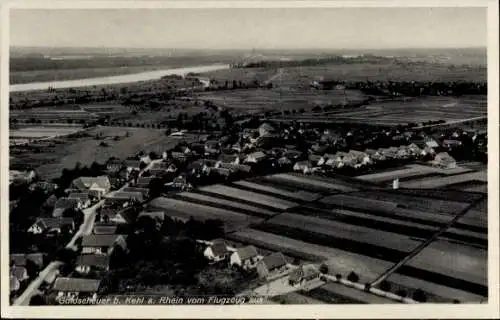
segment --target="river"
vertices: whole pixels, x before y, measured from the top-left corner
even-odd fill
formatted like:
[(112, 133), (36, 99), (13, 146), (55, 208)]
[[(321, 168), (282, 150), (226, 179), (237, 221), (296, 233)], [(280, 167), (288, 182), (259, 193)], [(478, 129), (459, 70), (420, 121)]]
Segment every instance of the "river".
[(62, 89), (63, 88), (68, 88), (85, 87), (101, 85), (109, 85), (125, 83), (131, 83), (158, 79), (164, 76), (177, 74), (178, 75), (184, 75), (188, 73), (201, 73), (219, 70), (228, 69), (231, 67), (226, 64), (215, 64), (213, 65), (197, 66), (176, 68), (159, 70), (143, 72), (132, 74), (90, 78), (73, 80), (51, 81), (16, 84), (10, 85), (9, 92), (15, 92), (39, 90), (46, 90), (50, 87)]

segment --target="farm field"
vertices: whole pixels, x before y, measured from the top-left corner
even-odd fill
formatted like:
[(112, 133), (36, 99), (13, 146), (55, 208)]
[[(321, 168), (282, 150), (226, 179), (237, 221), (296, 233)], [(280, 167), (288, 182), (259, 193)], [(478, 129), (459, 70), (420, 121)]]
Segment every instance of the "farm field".
[(403, 270), (409, 267), (421, 269), (439, 275), (440, 281), (442, 277), (451, 278), (449, 281), (468, 291), (479, 293), (486, 291), (488, 283), (487, 278), (487, 252), (486, 250), (454, 243), (443, 240), (437, 240), (432, 243), (413, 258), (408, 261), (397, 273), (407, 273)]
[(351, 110), (340, 110), (325, 112), (321, 112), (306, 114), (297, 114), (292, 116), (278, 117), (284, 120), (292, 120), (312, 122), (319, 122), (330, 121), (342, 123), (367, 123), (367, 121), (374, 124), (393, 126), (401, 124), (415, 123), (420, 124), (426, 121), (444, 120), (451, 123), (467, 120), (478, 120), (482, 118), (486, 118), (487, 113), (486, 96), (475, 96), (473, 97), (462, 97), (458, 98), (448, 97), (428, 97), (416, 98), (412, 100), (391, 101), (377, 102)]
[(183, 220), (187, 220), (191, 217), (198, 220), (219, 219), (225, 223), (225, 228), (226, 232), (232, 231), (236, 228), (241, 228), (247, 225), (260, 222), (262, 219), (246, 215), (232, 211), (199, 204), (187, 201), (163, 197), (159, 197), (151, 201), (149, 205), (151, 208), (163, 210), (173, 218), (178, 218)]
[(256, 183), (249, 181), (241, 180), (243, 181), (238, 181), (233, 183), (238, 186), (247, 188), (251, 190), (255, 190), (260, 192), (264, 191), (277, 196), (281, 196), (298, 200), (303, 201), (313, 201), (319, 198), (318, 194), (305, 191), (301, 190), (297, 190), (296, 192), (292, 192), (277, 188), (268, 186), (262, 184)]
[(189, 200), (203, 204), (208, 204), (217, 207), (221, 206), (225, 208), (231, 209), (237, 212), (241, 212), (241, 213), (259, 216), (271, 216), (277, 213), (258, 206), (254, 206), (250, 205), (240, 202), (232, 200), (228, 200), (217, 197), (214, 197), (198, 193), (192, 192), (182, 192), (176, 195), (182, 199)]
[(352, 270), (360, 276), (362, 282), (374, 280), (379, 275), (390, 267), (393, 263), (382, 260), (372, 258), (360, 255), (350, 252), (297, 240), (289, 237), (273, 234), (252, 229), (247, 229), (226, 235), (227, 239), (246, 243), (276, 251), (280, 251), (290, 256), (313, 261), (322, 261), (326, 260), (329, 267), (329, 272), (333, 274), (341, 274), (346, 277)]
[(438, 177), (440, 174), (445, 175), (452, 174), (465, 173), (473, 170), (467, 168), (459, 167), (452, 169), (442, 169), (430, 166), (416, 164), (412, 164), (399, 168), (393, 170), (374, 173), (369, 174), (355, 177), (355, 178), (372, 182), (386, 182), (391, 181), (396, 178), (408, 180), (412, 180), (412, 177), (417, 177), (421, 175), (430, 174), (436, 173)]
[(58, 137), (68, 135), (82, 130), (82, 126), (47, 126), (17, 126), (17, 128), (9, 130), (10, 137), (16, 139), (16, 138), (27, 139), (40, 139), (45, 138)]
[[(122, 159), (134, 155), (142, 150), (146, 152), (154, 151), (159, 154), (168, 148), (183, 140), (193, 141), (197, 140), (197, 136), (187, 135), (181, 138), (166, 136), (163, 130), (136, 128), (98, 127), (87, 131), (77, 137), (66, 137), (51, 141), (46, 141), (51, 145), (40, 148), (39, 152), (34, 152), (30, 149), (15, 148), (11, 149), (11, 166), (18, 167), (30, 167), (35, 168), (41, 178), (49, 180), (60, 176), (63, 168), (71, 169), (78, 163), (89, 166), (92, 162), (105, 163), (112, 155)], [(108, 146), (98, 146), (101, 142), (105, 142)], [(36, 144), (32, 144), (30, 148), (36, 148)]]
[(270, 207), (273, 207), (280, 210), (285, 210), (298, 205), (299, 204), (288, 201), (280, 199), (276, 197), (267, 196), (262, 194), (239, 189), (230, 187), (224, 185), (218, 184), (199, 188), (200, 191), (205, 192), (221, 195), (234, 198), (235, 200), (240, 199), (246, 201), (263, 204)]
[(441, 188), (446, 187), (449, 185), (471, 181), (487, 181), (487, 170), (481, 171), (466, 173), (459, 175), (455, 175), (447, 177), (417, 179), (408, 181), (404, 181), (400, 182), (400, 188), (412, 188), (419, 189), (417, 188), (428, 189)]
[(391, 286), (391, 292), (396, 292), (403, 289), (410, 296), (415, 290), (420, 289), (426, 293), (427, 301), (431, 303), (451, 303), (455, 299), (463, 303), (474, 303), (483, 302), (488, 299), (486, 297), (469, 292), (438, 284), (417, 278), (394, 273), (386, 280)]
[(313, 217), (289, 213), (284, 213), (272, 218), (264, 224), (269, 226), (266, 229), (272, 230), (273, 228), (282, 226), (291, 230), (296, 230), (305, 234), (304, 238), (308, 238), (313, 242), (314, 236), (309, 237), (309, 233), (334, 238), (333, 245), (338, 245), (341, 250), (343, 246), (348, 247), (350, 242), (361, 243), (367, 247), (374, 246), (391, 249), (403, 252), (409, 252), (421, 244), (421, 242), (399, 234), (381, 231), (373, 228), (362, 227), (340, 222)]
[(9, 116), (12, 119), (16, 119), (20, 121), (31, 119), (39, 120), (45, 123), (50, 122), (63, 122), (65, 123), (69, 121), (78, 122), (96, 120), (98, 119), (98, 115), (88, 112), (82, 109), (77, 106), (58, 106), (60, 107), (48, 108), (36, 108), (21, 110), (11, 110)]
[(263, 177), (263, 179), (279, 184), (282, 183), (289, 186), (300, 186), (303, 188), (311, 190), (315, 192), (330, 192), (334, 191), (343, 192), (348, 192), (357, 191), (358, 189), (352, 186), (345, 185), (347, 183), (340, 182), (334, 179), (322, 179), (318, 177), (307, 176), (303, 176), (291, 173), (283, 173)]
[(316, 288), (304, 293), (307, 296), (332, 304), (393, 304), (398, 302), (366, 292), (340, 284), (332, 282), (330, 282), (318, 288)]

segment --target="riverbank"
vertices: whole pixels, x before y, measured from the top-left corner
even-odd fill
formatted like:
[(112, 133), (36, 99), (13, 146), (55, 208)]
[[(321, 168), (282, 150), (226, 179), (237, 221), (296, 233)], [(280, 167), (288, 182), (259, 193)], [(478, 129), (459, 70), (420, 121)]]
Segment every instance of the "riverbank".
[(68, 88), (87, 87), (102, 85), (124, 84), (159, 79), (164, 76), (173, 75), (184, 75), (188, 73), (201, 73), (214, 71), (231, 68), (229, 64), (213, 64), (212, 65), (208, 65), (185, 67), (164, 69), (127, 74), (81, 79), (57, 81), (48, 81), (27, 83), (15, 84), (11, 84), (9, 90), (11, 92), (22, 92), (40, 90), (45, 90), (50, 87), (58, 89)]

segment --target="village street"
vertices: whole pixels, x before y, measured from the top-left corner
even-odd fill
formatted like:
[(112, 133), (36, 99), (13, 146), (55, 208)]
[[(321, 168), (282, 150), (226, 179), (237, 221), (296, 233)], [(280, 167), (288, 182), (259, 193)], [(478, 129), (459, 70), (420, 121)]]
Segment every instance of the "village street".
[[(39, 273), (37, 278), (33, 280), (21, 295), (15, 300), (13, 305), (17, 306), (24, 305), (28, 305), (32, 296), (39, 293), (39, 289), (45, 280), (51, 278), (64, 263), (60, 261), (53, 261), (43, 270)], [(83, 236), (91, 234), (94, 226), (97, 210), (104, 204), (105, 200), (101, 200), (89, 208), (83, 210), (84, 218), (83, 222), (66, 247), (68, 249), (76, 250), (75, 244), (76, 240)], [(151, 168), (154, 164), (162, 161), (162, 158), (157, 160), (154, 160), (139, 173), (139, 178), (145, 172)], [(129, 181), (117, 191), (121, 191), (129, 186)]]

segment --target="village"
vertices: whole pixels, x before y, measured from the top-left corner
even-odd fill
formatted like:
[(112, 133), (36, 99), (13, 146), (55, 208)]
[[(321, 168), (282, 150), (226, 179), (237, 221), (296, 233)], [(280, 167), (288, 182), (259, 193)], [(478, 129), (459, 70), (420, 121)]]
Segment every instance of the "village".
[[(34, 193), (41, 195), (42, 202), (38, 213), (31, 211), (28, 220), (32, 222), (25, 230), (31, 240), (11, 252), (10, 283), (12, 301), (18, 304), (31, 304), (41, 297), (40, 293), (54, 292), (57, 298), (81, 296), (97, 297), (102, 291), (102, 279), (113, 268), (112, 257), (115, 250), (126, 255), (128, 251), (128, 238), (139, 230), (163, 230), (167, 217), (189, 221), (193, 218), (176, 216), (175, 211), (183, 209), (162, 210), (150, 205), (150, 201), (158, 197), (175, 198), (177, 194), (192, 191), (203, 186), (236, 181), (243, 179), (279, 173), (294, 172), (298, 174), (331, 177), (338, 175), (358, 176), (409, 164), (413, 164), (450, 172), (457, 169), (457, 161), (470, 160), (469, 156), (485, 154), (486, 133), (478, 130), (446, 129), (427, 134), (423, 131), (400, 128), (376, 131), (365, 129), (340, 130), (324, 129), (301, 123), (284, 124), (262, 121), (255, 127), (248, 126), (235, 133), (209, 135), (199, 141), (188, 143), (180, 141), (175, 147), (158, 154), (144, 150), (126, 159), (111, 158), (104, 164), (96, 164), (88, 176), (77, 176), (81, 168), (75, 168), (70, 185), (61, 185), (52, 181), (39, 181), (35, 171), (22, 172), (10, 170), (10, 186), (27, 186), (25, 193), (10, 201), (11, 215)], [(261, 252), (253, 245), (234, 247), (227, 241), (202, 234), (204, 239), (194, 239), (209, 265), (221, 265), (252, 273), (251, 277), (259, 278), (259, 284), (279, 282), (281, 287), (292, 288), (310, 283), (320, 285), (330, 277), (335, 281), (341, 281), (328, 273), (324, 264), (304, 264), (288, 259), (280, 252)], [(399, 188), (399, 178), (390, 181), (389, 188)], [(345, 281), (356, 282), (357, 275), (353, 273)], [(182, 139), (185, 130), (171, 134)], [(36, 244), (51, 242), (57, 243), (56, 247)], [(40, 247), (50, 248), (51, 252), (42, 252)], [(10, 222), (25, 225), (27, 221)]]

